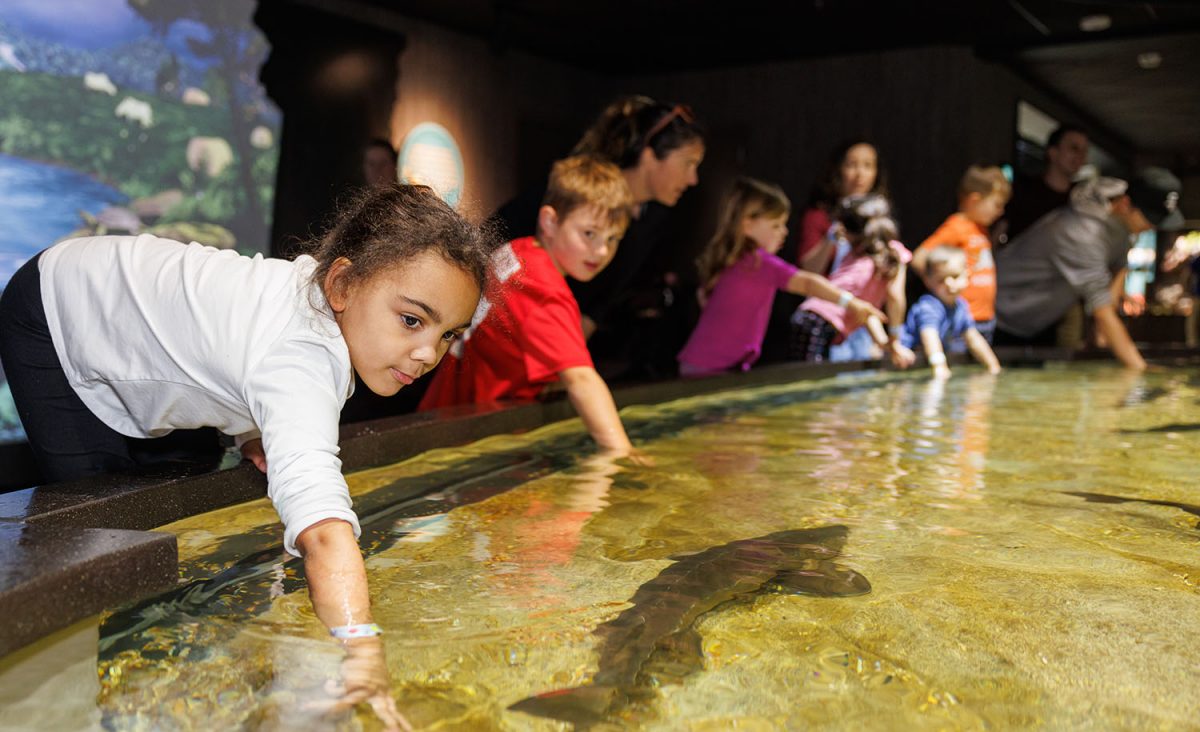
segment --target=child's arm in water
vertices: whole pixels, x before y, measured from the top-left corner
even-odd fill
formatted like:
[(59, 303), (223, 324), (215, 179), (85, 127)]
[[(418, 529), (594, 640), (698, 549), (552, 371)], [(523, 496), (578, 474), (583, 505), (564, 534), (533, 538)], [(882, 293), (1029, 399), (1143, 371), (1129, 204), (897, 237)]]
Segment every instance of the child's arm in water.
[[(299, 341), (288, 341), (272, 352), (247, 379), (245, 390), (250, 410), (261, 430), (270, 497), (284, 525), (284, 547), (302, 559), (314, 613), (327, 629), (372, 624), (366, 570), (354, 530), (357, 520), (337, 455), (337, 415), (348, 387), (349, 372), (330, 381), (330, 373), (339, 374), (332, 353), (328, 369), (321, 361), (323, 353)], [(312, 703), (340, 710), (368, 701), (389, 731), (407, 727), (390, 694), (390, 681), (381, 637), (359, 637), (344, 643), (346, 655), (341, 664), (341, 688), (335, 693), (336, 699)], [(241, 446), (253, 450), (251, 439)]]
[(975, 359), (985, 366), (991, 374), (997, 374), (1002, 370), (997, 357), (985, 338), (976, 328), (970, 328), (965, 332), (964, 337), (969, 351)]
[(632, 447), (621, 422), (611, 392), (602, 378), (594, 368), (586, 366), (566, 368), (560, 373), (560, 377), (567, 391), (569, 399), (595, 441), (602, 448), (610, 450), (629, 451)]
[[(328, 627), (373, 624), (365, 568), (358, 542), (350, 523), (337, 519), (327, 519), (307, 527), (294, 542), (304, 558), (305, 573), (313, 606), (318, 618)], [(390, 683), (381, 637), (369, 636), (344, 641), (348, 658), (342, 665), (342, 690), (337, 708), (350, 708), (361, 702), (368, 702), (388, 729), (412, 729), (399, 712), (390, 691)]]
[(937, 328), (925, 327), (920, 330), (919, 335), (928, 361), (933, 369), (934, 378), (949, 378), (950, 372)]

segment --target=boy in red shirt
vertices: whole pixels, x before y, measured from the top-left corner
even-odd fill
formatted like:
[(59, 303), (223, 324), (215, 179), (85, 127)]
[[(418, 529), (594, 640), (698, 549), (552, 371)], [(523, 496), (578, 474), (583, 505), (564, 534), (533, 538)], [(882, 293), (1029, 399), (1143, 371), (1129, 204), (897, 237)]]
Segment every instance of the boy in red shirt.
[(939, 246), (949, 246), (964, 250), (967, 260), (968, 284), (961, 293), (967, 302), (978, 331), (990, 345), (995, 328), (996, 271), (988, 229), (1002, 214), (1011, 194), (1011, 186), (1000, 167), (970, 166), (959, 183), (959, 211), (953, 214), (914, 251), (912, 265), (922, 277), (926, 276), (926, 262), (931, 252)]
[(536, 398), (550, 385), (561, 380), (570, 400), (592, 436), (602, 448), (625, 451), (631, 447), (607, 385), (595, 370), (583, 333), (580, 310), (565, 277), (588, 282), (610, 263), (631, 216), (632, 196), (619, 167), (593, 157), (577, 156), (554, 163), (543, 203), (539, 210), (536, 237), (519, 238), (500, 248), (493, 258), (493, 274), (498, 286), (481, 301), (470, 328), (445, 357), (419, 407), (423, 410), (459, 404)]

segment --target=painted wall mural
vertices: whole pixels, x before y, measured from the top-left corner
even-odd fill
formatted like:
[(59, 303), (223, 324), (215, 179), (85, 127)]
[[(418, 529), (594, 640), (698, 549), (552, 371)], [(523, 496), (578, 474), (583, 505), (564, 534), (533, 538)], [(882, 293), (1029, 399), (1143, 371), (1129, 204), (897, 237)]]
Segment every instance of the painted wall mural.
[[(254, 0), (7, 0), (0, 7), (0, 289), (24, 262), (56, 241), (82, 235), (146, 233), (252, 253), (268, 251), (281, 116), (258, 82), (258, 71), (269, 50), (263, 35), (253, 26)], [(0, 441), (23, 438), (5, 381), (0, 377)]]

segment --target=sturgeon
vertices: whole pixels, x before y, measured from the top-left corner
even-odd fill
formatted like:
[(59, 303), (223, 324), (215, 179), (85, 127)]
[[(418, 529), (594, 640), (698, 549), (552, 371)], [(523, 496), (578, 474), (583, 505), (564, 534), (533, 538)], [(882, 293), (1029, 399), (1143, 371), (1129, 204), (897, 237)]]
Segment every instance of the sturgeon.
[(630, 599), (631, 607), (593, 631), (598, 640), (599, 665), (590, 685), (548, 692), (516, 702), (507, 708), (515, 711), (571, 722), (581, 730), (609, 719), (629, 703), (653, 695), (656, 666), (688, 672), (701, 670), (703, 663), (702, 641), (693, 628), (701, 616), (727, 603), (766, 591), (826, 597), (846, 597), (870, 592), (868, 579), (831, 561), (840, 554), (848, 533), (846, 526), (837, 525), (813, 529), (788, 530), (716, 546), (694, 554), (669, 557), (675, 562), (640, 587)]

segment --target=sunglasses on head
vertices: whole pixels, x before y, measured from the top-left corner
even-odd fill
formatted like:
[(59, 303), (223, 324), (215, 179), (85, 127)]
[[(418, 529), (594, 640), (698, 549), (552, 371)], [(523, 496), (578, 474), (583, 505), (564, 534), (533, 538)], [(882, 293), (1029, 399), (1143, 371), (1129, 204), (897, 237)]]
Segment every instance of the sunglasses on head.
[(682, 119), (685, 124), (694, 124), (694, 114), (688, 105), (675, 105), (668, 113), (661, 117), (659, 121), (652, 126), (644, 138), (645, 141), (644, 146), (649, 145), (651, 140), (665, 129), (676, 118)]

